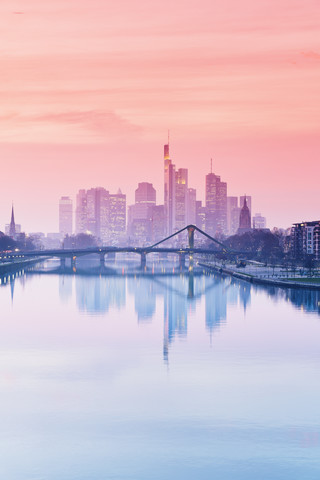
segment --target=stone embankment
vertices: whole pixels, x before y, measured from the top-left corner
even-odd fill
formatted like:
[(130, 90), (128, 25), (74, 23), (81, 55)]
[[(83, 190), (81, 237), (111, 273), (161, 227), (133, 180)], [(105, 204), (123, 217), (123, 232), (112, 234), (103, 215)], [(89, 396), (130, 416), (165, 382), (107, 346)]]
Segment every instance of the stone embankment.
[(308, 283), (307, 281), (303, 281), (281, 278), (274, 279), (272, 278), (266, 278), (244, 273), (219, 265), (204, 263), (199, 262), (198, 265), (208, 270), (222, 274), (231, 276), (235, 278), (249, 282), (253, 284), (272, 286), (284, 288), (299, 288), (311, 290), (320, 290), (320, 279), (318, 284), (312, 283)]
[(23, 269), (44, 261), (47, 258), (41, 257), (37, 257), (35, 258), (28, 258), (30, 259), (22, 258), (17, 258), (13, 260), (0, 262), (0, 275), (4, 275), (7, 273), (12, 272)]

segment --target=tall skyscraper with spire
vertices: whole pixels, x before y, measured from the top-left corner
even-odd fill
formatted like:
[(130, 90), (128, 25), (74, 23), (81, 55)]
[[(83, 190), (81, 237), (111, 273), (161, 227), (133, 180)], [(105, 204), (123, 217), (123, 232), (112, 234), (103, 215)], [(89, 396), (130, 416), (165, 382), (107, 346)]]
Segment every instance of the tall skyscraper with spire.
[(169, 147), (169, 134), (168, 137), (168, 144), (164, 145), (164, 202), (166, 222), (166, 234), (169, 235), (173, 233), (175, 228), (175, 224), (176, 216), (175, 212), (176, 188), (176, 183), (175, 166), (172, 162), (170, 158)]

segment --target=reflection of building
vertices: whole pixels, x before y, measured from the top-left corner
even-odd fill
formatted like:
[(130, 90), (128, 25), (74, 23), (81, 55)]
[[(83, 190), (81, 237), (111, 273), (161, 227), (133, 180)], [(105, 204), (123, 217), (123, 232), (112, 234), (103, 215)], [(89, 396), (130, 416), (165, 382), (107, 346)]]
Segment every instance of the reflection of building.
[(62, 196), (59, 202), (59, 232), (62, 236), (63, 237), (66, 235), (72, 235), (72, 230), (73, 208), (73, 204), (71, 199), (67, 196)]
[(206, 316), (205, 321), (207, 329), (211, 332), (215, 329), (220, 326), (220, 324), (226, 320), (227, 304), (225, 283), (220, 277), (215, 283), (213, 290), (208, 288), (213, 282), (213, 278), (209, 276), (205, 277), (206, 284), (205, 307), (205, 314)]
[(106, 276), (84, 276), (76, 275), (75, 284), (76, 297), (77, 305), (80, 311), (91, 313), (103, 313), (108, 311), (110, 307), (124, 307), (126, 300), (126, 283), (124, 277)]
[(61, 300), (63, 303), (67, 303), (72, 297), (72, 293), (73, 277), (69, 275), (59, 275), (59, 296)]
[(135, 310), (138, 318), (138, 322), (142, 322), (151, 321), (156, 309), (156, 285), (148, 278), (141, 277), (139, 278), (128, 278), (127, 282), (129, 294), (130, 293), (134, 295), (135, 306)]
[(168, 361), (169, 344), (174, 340), (175, 335), (182, 336), (187, 336), (187, 324), (188, 304), (187, 295), (180, 295), (175, 291), (180, 281), (179, 277), (172, 276), (166, 278), (166, 283), (167, 287), (164, 293), (164, 341), (163, 352), (165, 361)]

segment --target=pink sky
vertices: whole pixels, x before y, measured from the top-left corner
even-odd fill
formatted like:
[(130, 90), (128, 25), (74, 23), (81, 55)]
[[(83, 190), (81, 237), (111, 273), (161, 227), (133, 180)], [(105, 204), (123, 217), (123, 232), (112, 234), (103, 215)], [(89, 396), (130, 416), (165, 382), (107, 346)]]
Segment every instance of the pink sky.
[(197, 188), (199, 198), (204, 200), (204, 178), (209, 169), (211, 156), (214, 160), (214, 171), (228, 181), (228, 195), (253, 194), (253, 212), (260, 211), (267, 216), (269, 226), (288, 226), (295, 221), (320, 218), (318, 202), (320, 99), (320, 11), (318, 1), (307, 0), (251, 1), (226, 0), (222, 1), (188, 0), (171, 2), (86, 0), (1, 0), (0, 7), (1, 47), (0, 90), (0, 153), (2, 172), (0, 214), (0, 230), (9, 220), (12, 199), (15, 205), (16, 219), (26, 231), (58, 231), (58, 200), (61, 195), (75, 196), (78, 189), (101, 186), (115, 192), (120, 186), (131, 203), (138, 181), (151, 181), (157, 189), (159, 202), (163, 201), (163, 150), (168, 128), (171, 132), (171, 156), (177, 167), (189, 167), (190, 186)]

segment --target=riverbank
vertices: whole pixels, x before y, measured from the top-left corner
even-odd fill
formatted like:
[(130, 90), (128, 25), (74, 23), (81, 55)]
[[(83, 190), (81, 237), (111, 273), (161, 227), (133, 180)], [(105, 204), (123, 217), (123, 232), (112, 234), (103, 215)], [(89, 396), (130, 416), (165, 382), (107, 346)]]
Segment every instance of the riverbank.
[(311, 290), (320, 290), (320, 283), (316, 282), (317, 279), (310, 278), (310, 284), (307, 278), (296, 280), (292, 279), (278, 278), (277, 279), (260, 277), (242, 272), (237, 271), (220, 265), (216, 265), (205, 263), (200, 263), (199, 261), (198, 265), (208, 270), (233, 277), (242, 280), (246, 281), (250, 283), (261, 285), (274, 286), (282, 288), (299, 288)]
[(1, 262), (0, 265), (0, 275), (4, 275), (8, 273), (17, 271), (34, 265), (40, 262), (42, 262), (46, 260), (46, 258), (42, 257), (38, 257), (34, 258), (28, 258), (30, 259), (23, 258), (19, 258), (6, 262)]

